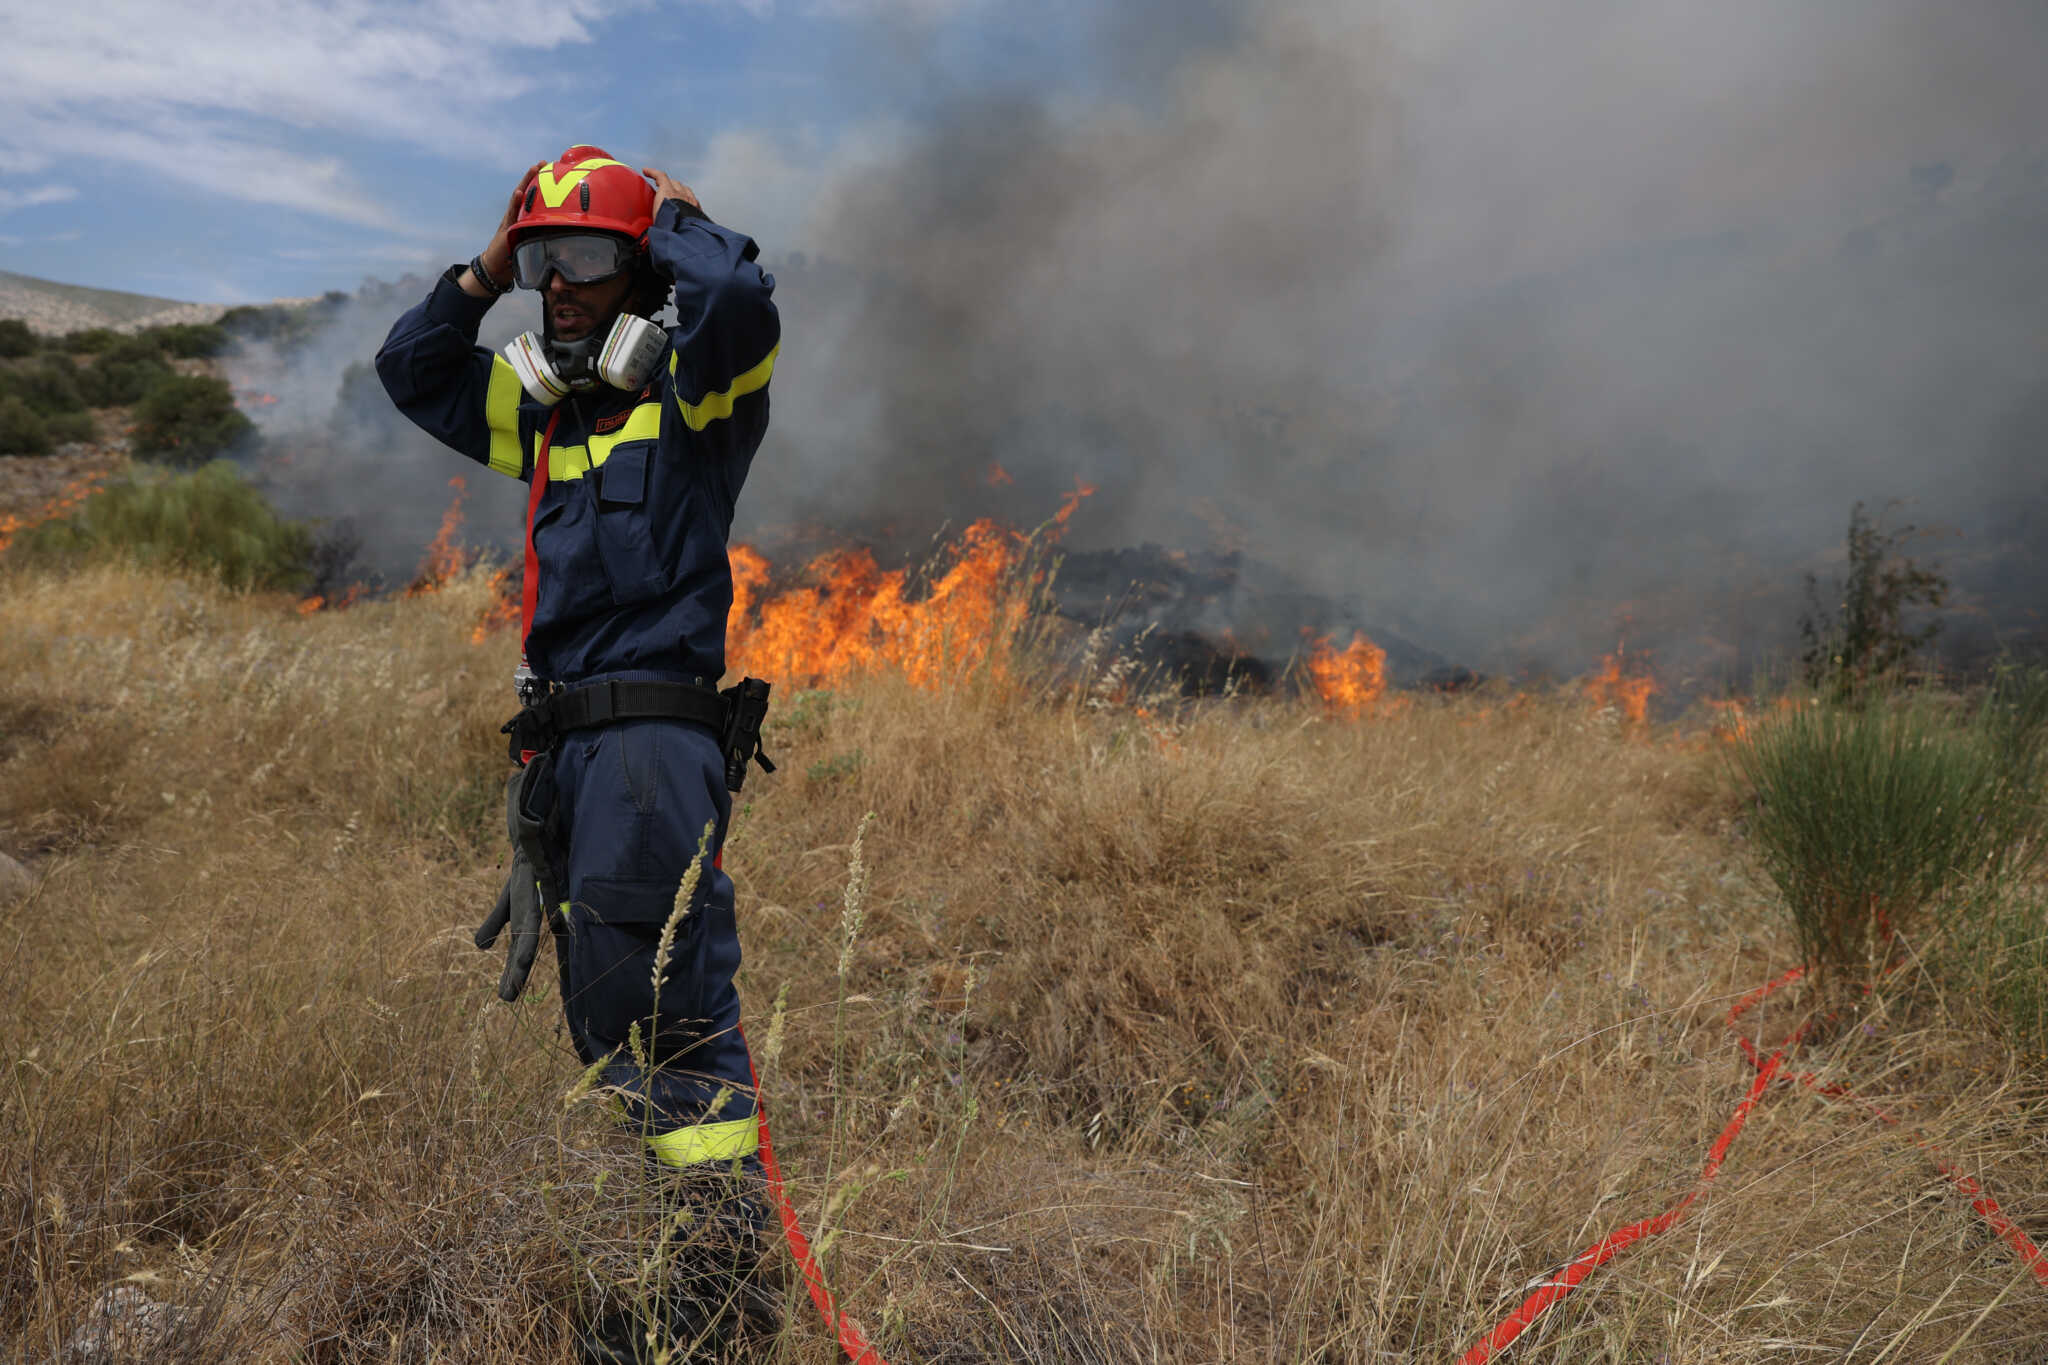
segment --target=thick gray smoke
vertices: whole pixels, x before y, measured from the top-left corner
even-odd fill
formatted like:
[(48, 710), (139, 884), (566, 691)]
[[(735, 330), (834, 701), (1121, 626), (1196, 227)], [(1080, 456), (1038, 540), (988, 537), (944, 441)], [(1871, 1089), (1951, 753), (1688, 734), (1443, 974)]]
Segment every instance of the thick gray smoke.
[(1080, 478), (1101, 488), (1072, 525), (1070, 545), (1242, 548), (1246, 593), (1214, 602), (1202, 625), (1256, 638), (1261, 610), (1285, 587), (1328, 600), (1328, 624), (1365, 624), (1488, 669), (1539, 663), (1576, 671), (1624, 635), (1674, 673), (1725, 674), (1791, 637), (1801, 574), (1837, 555), (1852, 501), (1910, 500), (1901, 517), (1954, 532), (1921, 552), (1943, 562), (2001, 630), (2026, 629), (2047, 577), (2048, 477), (2048, 13), (2034, 0), (1637, 0), (1517, 0), (1166, 4), (1113, 4), (1072, 57), (1094, 97), (969, 84), (899, 32), (881, 36), (848, 77), (929, 93), (914, 132), (853, 138), (804, 179), (805, 148), (752, 147), (785, 173), (701, 182), (714, 213), (757, 234), (778, 273), (785, 332), (771, 432), (742, 505), (741, 536), (815, 522), (904, 548), (976, 514), (1033, 522)]

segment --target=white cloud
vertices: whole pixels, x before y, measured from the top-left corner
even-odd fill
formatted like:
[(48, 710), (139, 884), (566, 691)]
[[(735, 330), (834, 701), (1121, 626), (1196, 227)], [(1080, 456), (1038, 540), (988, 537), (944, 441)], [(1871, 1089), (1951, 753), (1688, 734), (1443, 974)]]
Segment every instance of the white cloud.
[(38, 6), (12, 21), (0, 59), (0, 152), (19, 175), (66, 165), (132, 168), (230, 199), (280, 206), (400, 232), (421, 230), (390, 209), (336, 156), (302, 143), (373, 138), (446, 154), (514, 162), (522, 129), (507, 105), (542, 82), (547, 52), (592, 41), (595, 26), (610, 15), (644, 7), (650, 0), (344, 0), (320, 5), (237, 0), (209, 4), (108, 0), (100, 4)]
[(78, 191), (69, 185), (40, 185), (19, 191), (0, 189), (0, 213), (76, 199)]

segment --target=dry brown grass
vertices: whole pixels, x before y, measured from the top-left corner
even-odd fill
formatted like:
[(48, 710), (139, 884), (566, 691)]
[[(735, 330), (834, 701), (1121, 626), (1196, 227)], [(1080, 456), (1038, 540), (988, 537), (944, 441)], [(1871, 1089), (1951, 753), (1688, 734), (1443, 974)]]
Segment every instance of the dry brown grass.
[[(1630, 735), (1574, 698), (1424, 704), (1356, 725), (1276, 703), (1214, 706), (1167, 721), (987, 681), (931, 696), (883, 681), (778, 700), (769, 741), (782, 773), (752, 779), (726, 857), (740, 888), (747, 1011), (800, 1209), (825, 1227), (829, 1276), (893, 1361), (1347, 1361), (1451, 1359), (1596, 1235), (1676, 1201), (1748, 1079), (1720, 1017), (1794, 950), (1732, 823), (1741, 811), (1712, 752)], [(577, 1080), (549, 982), (514, 1009), (494, 1001), (495, 961), (467, 943), (501, 876), (495, 811), (512, 642), (467, 643), (484, 585), (300, 619), (282, 602), (103, 567), (63, 578), (0, 574), (0, 848), (31, 858), (40, 884), (9, 916), (3, 966), (15, 1001), (0, 1024), (0, 1338), (15, 1359), (52, 1358), (104, 1286), (128, 1279), (191, 1311), (156, 1359), (565, 1360), (577, 1297), (631, 1275), (644, 1228), (630, 1165), (595, 1102), (563, 1102)], [(1716, 1187), (1678, 1228), (1601, 1271), (1514, 1350), (1519, 1361), (2042, 1360), (2048, 1300), (1904, 1137), (1784, 1089), (1762, 1103)], [(2039, 1081), (1917, 977), (1803, 1053), (1804, 1064), (1880, 1095), (1965, 1162), (2031, 1232), (2048, 1232)], [(849, 841), (868, 811), (866, 911), (848, 954), (841, 908)], [(827, 1362), (835, 1352), (801, 1303), (776, 1360)], [(1781, 1036), (1796, 996), (1759, 1022)]]

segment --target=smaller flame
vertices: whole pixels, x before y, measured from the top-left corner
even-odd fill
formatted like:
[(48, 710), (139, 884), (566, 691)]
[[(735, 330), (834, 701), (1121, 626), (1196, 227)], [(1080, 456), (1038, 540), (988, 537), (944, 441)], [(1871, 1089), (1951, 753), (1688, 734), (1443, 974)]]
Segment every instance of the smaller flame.
[(1625, 647), (1618, 647), (1616, 652), (1603, 656), (1601, 672), (1585, 679), (1584, 686), (1596, 710), (1611, 706), (1618, 709), (1629, 724), (1639, 726), (1647, 724), (1649, 698), (1660, 690), (1654, 679), (1646, 674), (1628, 675), (1623, 672)]
[(493, 633), (520, 623), (522, 616), (522, 602), (519, 577), (509, 568), (499, 568), (492, 573), (488, 585), (492, 595), (492, 603), (472, 630), (471, 643), (481, 645)]
[(65, 516), (97, 492), (109, 471), (95, 471), (67, 484), (58, 496), (25, 517), (11, 514), (0, 515), (0, 552), (4, 552), (18, 534)]
[(1306, 666), (1312, 685), (1323, 704), (1333, 712), (1355, 718), (1361, 717), (1382, 700), (1386, 689), (1385, 665), (1386, 653), (1361, 632), (1354, 632), (1349, 645), (1340, 653), (1329, 636), (1314, 637)]
[(239, 405), (247, 407), (252, 406), (261, 407), (273, 405), (280, 401), (278, 395), (254, 390), (236, 390), (236, 400)]
[(403, 595), (409, 599), (438, 591), (467, 567), (474, 556), (456, 541), (462, 525), (462, 506), (466, 493), (466, 479), (459, 475), (448, 480), (454, 496), (442, 519), (438, 532), (427, 548), (415, 577)]
[(1062, 505), (1052, 518), (1049, 524), (1052, 528), (1063, 528), (1083, 500), (1093, 495), (1097, 490), (1096, 486), (1077, 479), (1075, 488), (1064, 495)]
[(986, 483), (992, 487), (1011, 486), (1015, 480), (999, 462), (992, 461), (985, 476)]

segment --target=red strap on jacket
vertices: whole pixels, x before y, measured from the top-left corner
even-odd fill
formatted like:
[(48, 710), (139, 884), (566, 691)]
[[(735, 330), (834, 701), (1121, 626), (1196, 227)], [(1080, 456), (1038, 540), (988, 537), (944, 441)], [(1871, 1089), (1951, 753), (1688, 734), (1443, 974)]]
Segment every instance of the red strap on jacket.
[(530, 632), (537, 604), (538, 576), (537, 558), (534, 545), (534, 524), (539, 504), (547, 482), (549, 450), (561, 409), (557, 408), (552, 411), (541, 437), (530, 481), (529, 502), (526, 521), (522, 589), (522, 657)]

